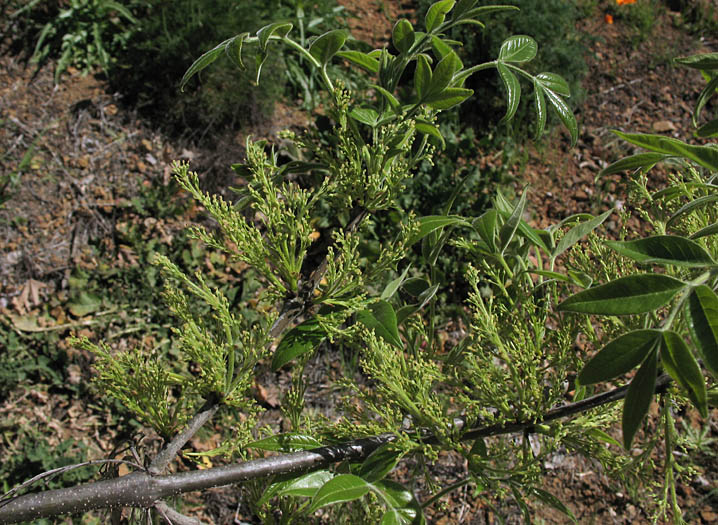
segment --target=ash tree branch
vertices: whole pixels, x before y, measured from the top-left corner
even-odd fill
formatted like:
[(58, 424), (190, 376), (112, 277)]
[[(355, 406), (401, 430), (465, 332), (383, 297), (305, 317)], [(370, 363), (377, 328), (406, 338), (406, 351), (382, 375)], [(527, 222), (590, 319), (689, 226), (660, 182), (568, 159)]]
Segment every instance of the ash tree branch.
[[(0, 523), (14, 523), (65, 514), (85, 512), (96, 509), (123, 506), (145, 508), (158, 505), (166, 513), (168, 507), (160, 503), (162, 499), (188, 492), (207, 489), (280, 474), (301, 474), (326, 467), (334, 463), (347, 460), (361, 461), (379, 447), (396, 439), (396, 434), (388, 433), (340, 444), (213, 468), (165, 475), (154, 475), (146, 471), (133, 473), (123, 477), (86, 484), (68, 488), (24, 495), (0, 502)], [(574, 415), (623, 399), (627, 395), (628, 385), (583, 400), (552, 409), (541, 421), (511, 423), (470, 429), (462, 435), (464, 440), (520, 432), (530, 432), (538, 425)], [(671, 382), (670, 377), (664, 374), (657, 379), (656, 392), (663, 392)], [(436, 437), (426, 436), (425, 443), (436, 442)], [(466, 423), (459, 419), (454, 423), (460, 427)]]

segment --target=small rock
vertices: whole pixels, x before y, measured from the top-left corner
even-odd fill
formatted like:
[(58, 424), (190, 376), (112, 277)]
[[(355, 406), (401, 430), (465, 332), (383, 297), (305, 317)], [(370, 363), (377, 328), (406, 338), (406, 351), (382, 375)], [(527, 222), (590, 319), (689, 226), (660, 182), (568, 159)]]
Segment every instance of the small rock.
[(658, 121), (653, 123), (652, 127), (654, 131), (659, 132), (663, 132), (674, 131), (676, 128), (674, 124), (671, 121), (665, 120), (663, 121)]

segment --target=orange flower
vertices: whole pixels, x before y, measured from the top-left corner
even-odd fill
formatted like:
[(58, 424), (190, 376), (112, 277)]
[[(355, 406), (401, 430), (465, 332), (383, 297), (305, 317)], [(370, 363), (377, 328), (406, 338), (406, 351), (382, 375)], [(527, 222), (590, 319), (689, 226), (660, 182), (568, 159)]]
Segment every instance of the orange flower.
[(613, 24), (613, 16), (610, 14), (605, 14), (604, 19), (605, 23), (609, 24)]
[(622, 5), (633, 4), (637, 1), (635, 0), (616, 0), (617, 5)]

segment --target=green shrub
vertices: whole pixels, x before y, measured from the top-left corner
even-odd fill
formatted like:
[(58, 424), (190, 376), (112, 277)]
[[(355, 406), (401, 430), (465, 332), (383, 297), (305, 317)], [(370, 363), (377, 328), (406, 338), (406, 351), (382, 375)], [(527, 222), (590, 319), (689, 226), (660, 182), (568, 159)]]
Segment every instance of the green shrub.
[[(585, 94), (581, 84), (587, 72), (584, 57), (586, 49), (582, 36), (575, 27), (581, 13), (574, 0), (512, 0), (498, 3), (518, 6), (521, 11), (491, 14), (486, 20), (487, 29), (480, 31), (470, 26), (461, 26), (452, 30), (450, 37), (464, 43), (458, 52), (465, 61), (472, 63), (488, 61), (496, 57), (501, 44), (509, 35), (522, 34), (530, 36), (541, 43), (539, 54), (527, 67), (533, 74), (545, 71), (560, 71), (569, 84), (571, 96), (567, 101), (573, 109), (579, 108)], [(469, 78), (467, 86), (475, 91), (475, 96), (457, 109), (464, 124), (478, 130), (490, 130), (504, 135), (503, 126), (498, 125), (505, 113), (505, 90), (499, 78), (489, 73), (480, 73)], [(521, 141), (535, 133), (529, 118), (532, 111), (530, 97), (526, 98), (510, 125), (509, 133)], [(420, 20), (431, 4), (431, 0), (419, 0), (417, 14)], [(485, 6), (497, 3), (491, 0), (481, 0), (476, 4)]]
[(220, 67), (204, 72), (200, 80), (189, 85), (181, 96), (177, 97), (178, 80), (199, 49), (208, 50), (221, 41), (239, 32), (247, 31), (273, 21), (286, 19), (309, 26), (305, 32), (307, 38), (340, 20), (333, 1), (323, 0), (313, 4), (311, 8), (300, 9), (300, 2), (284, 0), (263, 1), (259, 0), (206, 2), (195, 0), (172, 1), (152, 0), (142, 4), (139, 31), (120, 59), (111, 78), (113, 87), (125, 96), (126, 103), (141, 110), (142, 114), (170, 132), (197, 140), (206, 136), (211, 128), (213, 132), (228, 126), (235, 128), (263, 122), (272, 113), (275, 103), (283, 96), (295, 97), (300, 94), (302, 79), (290, 75), (296, 68), (284, 62), (282, 57), (272, 54), (263, 68), (267, 82), (259, 90), (256, 86), (256, 65), (250, 60), (247, 71), (241, 72), (229, 67)]
[[(99, 67), (107, 73), (118, 56), (125, 48), (135, 33), (137, 21), (133, 16), (128, 6), (113, 0), (71, 0), (68, 7), (60, 10), (42, 28), (39, 32), (31, 60), (41, 66), (50, 59), (58, 60), (55, 67), (55, 83), (69, 66), (78, 68), (86, 74)], [(14, 17), (24, 14), (32, 19), (34, 13), (46, 17), (45, 11), (35, 12), (34, 8), (38, 2), (30, 2), (25, 8), (14, 13)]]

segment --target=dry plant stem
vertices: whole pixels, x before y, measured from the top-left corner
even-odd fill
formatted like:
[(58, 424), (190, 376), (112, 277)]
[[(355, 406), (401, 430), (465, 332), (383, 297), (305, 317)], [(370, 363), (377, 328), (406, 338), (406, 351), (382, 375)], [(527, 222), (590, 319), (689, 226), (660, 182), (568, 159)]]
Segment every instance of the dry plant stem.
[[(340, 461), (361, 461), (379, 447), (396, 439), (396, 434), (389, 433), (356, 440), (350, 442), (209, 469), (192, 471), (154, 477), (148, 472), (136, 472), (123, 477), (67, 488), (20, 496), (0, 504), (0, 523), (14, 523), (63, 514), (85, 512), (95, 509), (122, 506), (149, 507), (166, 498), (183, 493), (211, 488), (279, 474), (299, 474), (323, 468)], [(462, 439), (466, 440), (489, 436), (532, 431), (538, 425), (580, 413), (624, 398), (629, 387), (625, 386), (584, 400), (553, 409), (540, 421), (495, 425), (473, 429), (463, 434)], [(656, 380), (656, 392), (664, 391), (671, 381), (670, 376), (662, 375)], [(437, 442), (433, 436), (428, 436), (423, 440), (428, 443)], [(461, 427), (466, 423), (457, 418), (456, 425)]]

